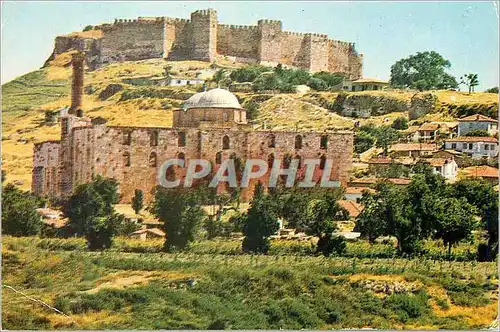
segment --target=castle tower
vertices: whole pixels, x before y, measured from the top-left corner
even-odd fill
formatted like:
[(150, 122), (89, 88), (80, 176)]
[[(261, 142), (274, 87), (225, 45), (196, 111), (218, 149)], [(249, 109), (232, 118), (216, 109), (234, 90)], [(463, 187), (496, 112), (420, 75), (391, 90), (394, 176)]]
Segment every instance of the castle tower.
[(308, 70), (312, 72), (328, 71), (328, 37), (326, 34), (306, 33), (304, 40), (306, 44), (306, 57), (305, 61)]
[(259, 20), (258, 23), (259, 47), (258, 46), (259, 61), (261, 64), (268, 65), (276, 65), (280, 62), (281, 56), (281, 41), (282, 25), (281, 21), (277, 20)]
[(207, 10), (199, 10), (191, 13), (192, 37), (192, 59), (213, 62), (216, 56), (217, 32), (218, 21), (217, 20), (217, 12), (211, 8)]

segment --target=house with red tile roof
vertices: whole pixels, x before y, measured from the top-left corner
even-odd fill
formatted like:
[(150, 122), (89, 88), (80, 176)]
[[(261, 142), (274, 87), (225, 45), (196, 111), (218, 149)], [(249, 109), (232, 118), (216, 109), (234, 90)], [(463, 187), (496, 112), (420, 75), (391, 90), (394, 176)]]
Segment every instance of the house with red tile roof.
[(498, 120), (479, 114), (475, 114), (470, 116), (459, 119), (458, 134), (460, 136), (466, 135), (468, 132), (476, 130), (483, 130), (487, 131), (491, 136), (498, 132)]
[(475, 166), (469, 167), (464, 169), (464, 176), (467, 177), (477, 177), (482, 178), (490, 182), (494, 183), (498, 183), (499, 176), (499, 172), (498, 168), (493, 167), (484, 165), (482, 166)]
[(449, 149), (462, 152), (469, 154), (473, 158), (480, 158), (485, 157), (490, 158), (498, 156), (498, 140), (493, 137), (476, 137), (460, 136), (452, 139), (445, 140), (445, 149)]

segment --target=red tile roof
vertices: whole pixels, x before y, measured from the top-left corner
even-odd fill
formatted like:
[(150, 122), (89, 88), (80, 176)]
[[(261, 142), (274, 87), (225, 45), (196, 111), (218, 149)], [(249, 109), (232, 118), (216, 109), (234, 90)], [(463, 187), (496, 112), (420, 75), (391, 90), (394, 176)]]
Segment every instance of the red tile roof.
[(360, 204), (356, 202), (347, 200), (339, 200), (338, 202), (340, 206), (347, 210), (349, 213), (350, 217), (355, 218), (360, 214), (363, 209), (363, 206)]
[(395, 144), (390, 147), (390, 151), (432, 151), (437, 150), (437, 145), (432, 143), (399, 143)]
[(357, 184), (375, 184), (380, 181), (388, 181), (392, 183), (397, 184), (406, 185), (410, 183), (410, 179), (402, 178), (390, 178), (386, 179), (380, 178), (360, 178), (350, 181), (350, 183)]
[(465, 136), (462, 136), (453, 138), (449, 139), (446, 139), (445, 142), (491, 142), (498, 143), (498, 141), (496, 138), (492, 137), (483, 137)]
[(493, 178), (497, 178), (499, 175), (499, 171), (496, 167), (484, 166), (474, 166), (466, 168), (463, 170), (467, 173), (466, 177), (476, 177)]
[(362, 191), (367, 191), (371, 193), (375, 192), (375, 190), (371, 188), (361, 187), (347, 187), (345, 191), (346, 194), (361, 194), (364, 192)]
[(495, 122), (497, 123), (498, 121), (492, 118), (490, 118), (481, 114), (475, 114), (457, 120), (460, 121), (470, 121), (489, 122)]

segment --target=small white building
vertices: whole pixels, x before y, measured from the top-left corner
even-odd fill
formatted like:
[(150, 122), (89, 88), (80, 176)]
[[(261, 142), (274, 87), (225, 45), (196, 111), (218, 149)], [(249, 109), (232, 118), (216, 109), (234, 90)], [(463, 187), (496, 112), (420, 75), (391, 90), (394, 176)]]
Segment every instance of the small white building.
[(423, 159), (427, 162), (432, 166), (435, 173), (439, 174), (445, 178), (445, 179), (452, 180), (456, 179), (458, 172), (458, 166), (454, 159), (450, 158), (451, 159), (439, 158), (431, 158), (427, 159)]
[(485, 157), (490, 158), (498, 156), (498, 139), (491, 137), (473, 137), (461, 136), (451, 139), (445, 140), (445, 149), (449, 151), (449, 149), (462, 152), (468, 154), (474, 158), (480, 158)]
[(498, 121), (496, 120), (480, 114), (476, 114), (459, 119), (458, 134), (460, 136), (466, 135), (469, 132), (476, 130), (483, 130), (487, 131), (491, 135), (495, 135), (498, 131)]
[(162, 78), (152, 79), (155, 83), (155, 85), (164, 86), (182, 86), (199, 85), (203, 85), (205, 82), (205, 80), (194, 78), (186, 78), (168, 77), (164, 77), (166, 78)]

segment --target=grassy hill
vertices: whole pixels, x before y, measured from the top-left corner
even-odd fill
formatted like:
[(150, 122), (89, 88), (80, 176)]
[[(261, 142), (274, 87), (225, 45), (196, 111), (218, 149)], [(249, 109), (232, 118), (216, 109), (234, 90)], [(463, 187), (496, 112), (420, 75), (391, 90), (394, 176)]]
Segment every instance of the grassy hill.
[[(86, 251), (84, 239), (48, 239), (3, 237), (3, 286), (3, 294), (2, 318), (5, 329), (326, 329), (352, 328), (405, 329), (476, 329), (487, 328), (497, 316), (497, 283), (498, 273), (496, 263), (456, 262), (419, 259), (319, 257), (288, 253), (255, 256), (238, 254), (236, 248), (241, 248), (241, 243), (205, 241), (204, 245), (196, 245), (188, 252), (176, 254), (160, 253), (161, 241), (116, 240), (116, 245), (111, 250), (99, 253)], [(65, 316), (18, 293), (14, 289), (64, 312)], [(288, 241), (288, 246), (306, 247), (307, 244)], [(148, 254), (129, 252), (141, 249)], [(271, 251), (276, 251), (277, 243), (273, 243)]]
[[(172, 110), (181, 105), (183, 101), (196, 92), (196, 87), (157, 87), (144, 85), (143, 81), (161, 77), (166, 65), (171, 66), (171, 75), (191, 78), (198, 77), (209, 79), (215, 71), (208, 62), (192, 61), (168, 62), (158, 59), (140, 61), (116, 63), (85, 74), (85, 92), (83, 100), (85, 113), (91, 117), (104, 117), (112, 125), (161, 126), (172, 126)], [(33, 147), (33, 143), (59, 138), (60, 132), (58, 124), (45, 122), (45, 112), (58, 110), (70, 104), (71, 52), (59, 55), (42, 69), (29, 73), (7, 83), (2, 86), (2, 155), (3, 167), (7, 173), (7, 182), (13, 182), (25, 189), (30, 189)], [(355, 120), (363, 124), (371, 122), (376, 124), (391, 123), (393, 119), (408, 113), (400, 111), (371, 116), (366, 119), (356, 119), (334, 113), (330, 106), (335, 103), (338, 93), (324, 92), (310, 92), (301, 94), (290, 93), (284, 94), (236, 93), (244, 106), (252, 109), (252, 122), (261, 128), (265, 127), (269, 129), (327, 130), (352, 128)], [(458, 92), (438, 91), (433, 93), (439, 101), (439, 107), (435, 112), (425, 115), (424, 119), (452, 119), (467, 110), (490, 111), (498, 110), (498, 94), (475, 93), (470, 95)], [(409, 102), (415, 92), (388, 91), (369, 91), (348, 94), (355, 100), (362, 99), (364, 103), (372, 101), (384, 109), (385, 102), (394, 103)], [(110, 84), (120, 84), (121, 90), (105, 99), (101, 94)], [(219, 67), (231, 70), (242, 65), (228, 62), (219, 64)]]

